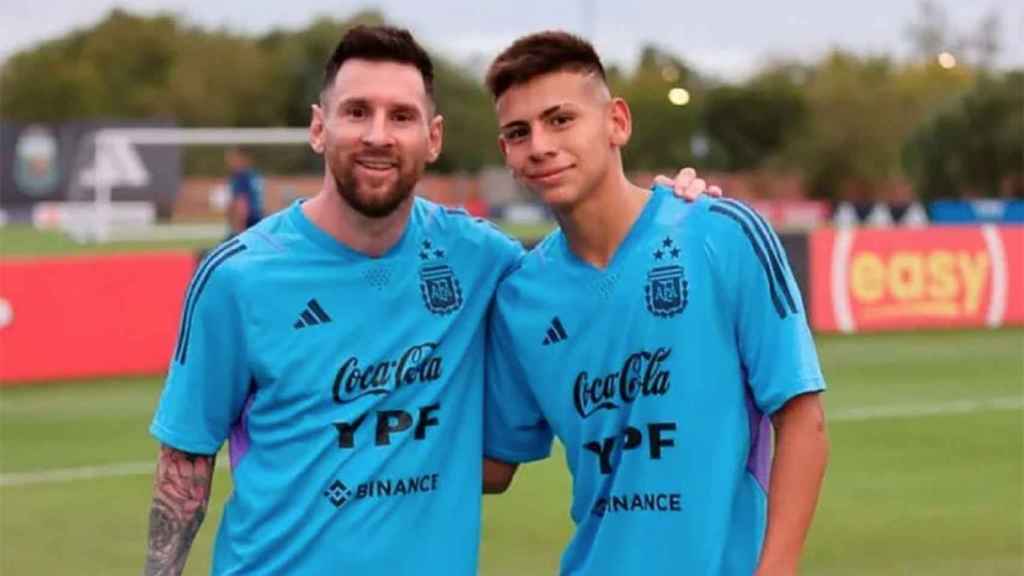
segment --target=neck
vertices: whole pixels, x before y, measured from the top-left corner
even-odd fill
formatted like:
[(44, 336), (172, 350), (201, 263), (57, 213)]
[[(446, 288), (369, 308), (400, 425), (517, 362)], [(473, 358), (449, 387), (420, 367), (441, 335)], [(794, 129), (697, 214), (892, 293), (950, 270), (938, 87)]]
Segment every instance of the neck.
[(612, 173), (593, 190), (587, 193), (584, 199), (570, 206), (555, 209), (556, 217), (573, 253), (582, 260), (602, 269), (607, 267), (642, 211), (651, 194), (648, 190), (633, 185), (620, 170)]
[(316, 196), (301, 205), (304, 214), (312, 223), (342, 244), (358, 252), (374, 258), (382, 256), (398, 242), (405, 230), (413, 203), (412, 194), (390, 214), (381, 218), (370, 218), (353, 209), (340, 195), (332, 183), (326, 183)]

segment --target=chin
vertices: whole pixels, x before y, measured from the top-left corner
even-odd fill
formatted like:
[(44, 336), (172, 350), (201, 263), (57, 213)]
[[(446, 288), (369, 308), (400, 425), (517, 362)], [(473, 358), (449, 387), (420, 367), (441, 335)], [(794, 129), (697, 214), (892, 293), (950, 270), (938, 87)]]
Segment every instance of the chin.
[(535, 191), (538, 196), (545, 204), (554, 209), (567, 208), (572, 206), (581, 200), (581, 195), (575, 187), (567, 186), (556, 186)]
[(400, 181), (383, 185), (377, 183), (372, 184), (354, 178), (344, 181), (336, 181), (339, 193), (346, 203), (358, 212), (370, 218), (383, 218), (389, 216), (411, 197), (413, 192), (413, 186), (403, 186)]
[(393, 189), (380, 193), (360, 194), (357, 202), (367, 213), (371, 213), (376, 217), (382, 217), (390, 214), (400, 207), (412, 194), (410, 189), (408, 192)]

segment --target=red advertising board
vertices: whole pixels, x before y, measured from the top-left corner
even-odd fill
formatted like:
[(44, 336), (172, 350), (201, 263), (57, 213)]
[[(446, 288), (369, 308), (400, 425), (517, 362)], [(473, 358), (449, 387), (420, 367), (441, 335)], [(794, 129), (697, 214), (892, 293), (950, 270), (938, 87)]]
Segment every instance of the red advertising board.
[(847, 332), (938, 327), (993, 327), (1024, 324), (1024, 227), (979, 226), (975, 227), (932, 227), (917, 229), (825, 229), (814, 232), (811, 238), (811, 300), (812, 324), (816, 330)]
[(187, 252), (98, 256), (10, 259), (0, 262), (0, 384), (41, 380), (139, 374), (160, 374), (166, 370), (174, 343), (182, 299), (195, 265), (194, 256)]

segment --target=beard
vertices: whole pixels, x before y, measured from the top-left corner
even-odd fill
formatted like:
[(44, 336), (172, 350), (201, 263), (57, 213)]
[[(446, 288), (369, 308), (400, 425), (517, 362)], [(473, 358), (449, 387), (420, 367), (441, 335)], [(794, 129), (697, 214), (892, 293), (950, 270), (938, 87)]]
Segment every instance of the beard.
[(339, 194), (349, 206), (367, 218), (378, 219), (389, 216), (410, 197), (422, 171), (422, 167), (416, 168), (403, 167), (401, 161), (397, 162), (398, 178), (382, 193), (370, 193), (368, 184), (355, 174), (356, 162), (354, 156), (345, 161), (332, 162), (329, 155), (327, 162)]

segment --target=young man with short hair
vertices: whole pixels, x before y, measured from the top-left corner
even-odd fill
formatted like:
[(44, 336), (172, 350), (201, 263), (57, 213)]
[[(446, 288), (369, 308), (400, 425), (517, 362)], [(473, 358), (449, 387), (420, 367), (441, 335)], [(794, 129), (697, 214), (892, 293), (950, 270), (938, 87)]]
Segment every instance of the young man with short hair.
[[(498, 492), (506, 488), (518, 464), (548, 457), (553, 435), (563, 443), (574, 482), (571, 515), (577, 529), (562, 558), (562, 575), (793, 574), (816, 503), (828, 452), (819, 392), (825, 388), (799, 294), (778, 239), (759, 215), (738, 202), (703, 198), (692, 204), (667, 201), (666, 190), (643, 190), (626, 180), (620, 152), (630, 138), (631, 118), (626, 102), (610, 96), (600, 60), (589, 43), (563, 32), (547, 32), (521, 38), (496, 58), (487, 75), (499, 118), (501, 148), (511, 172), (551, 207), (561, 227), (530, 252), (498, 289), (490, 319), (485, 414), (485, 489)], [(772, 423), (775, 431), (775, 459), (771, 458)]]

